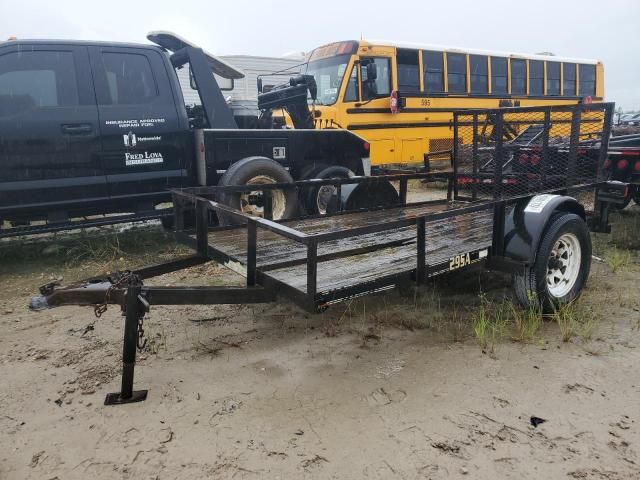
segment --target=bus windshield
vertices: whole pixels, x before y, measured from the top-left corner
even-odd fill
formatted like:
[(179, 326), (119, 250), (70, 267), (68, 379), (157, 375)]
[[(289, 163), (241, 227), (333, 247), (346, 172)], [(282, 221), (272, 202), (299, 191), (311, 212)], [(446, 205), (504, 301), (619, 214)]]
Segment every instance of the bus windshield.
[(307, 64), (306, 74), (314, 76), (318, 88), (317, 101), (316, 103), (320, 105), (331, 105), (336, 102), (341, 83), (351, 55), (346, 54), (312, 61)]

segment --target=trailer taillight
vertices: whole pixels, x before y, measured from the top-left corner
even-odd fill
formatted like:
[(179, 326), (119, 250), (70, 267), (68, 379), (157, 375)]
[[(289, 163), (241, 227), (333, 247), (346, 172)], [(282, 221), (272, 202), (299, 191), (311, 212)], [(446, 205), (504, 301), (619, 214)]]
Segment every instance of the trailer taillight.
[(627, 160), (623, 159), (617, 162), (617, 169), (621, 170), (625, 170), (628, 166), (629, 164)]
[(640, 172), (640, 161), (636, 162), (636, 163), (634, 167), (634, 169), (636, 172)]
[(540, 159), (541, 161), (540, 155), (534, 154), (532, 156), (531, 154), (530, 160), (532, 165), (536, 166), (540, 164)]
[(528, 163), (529, 159), (529, 155), (526, 153), (521, 153), (519, 156), (519, 160), (520, 164), (524, 165)]

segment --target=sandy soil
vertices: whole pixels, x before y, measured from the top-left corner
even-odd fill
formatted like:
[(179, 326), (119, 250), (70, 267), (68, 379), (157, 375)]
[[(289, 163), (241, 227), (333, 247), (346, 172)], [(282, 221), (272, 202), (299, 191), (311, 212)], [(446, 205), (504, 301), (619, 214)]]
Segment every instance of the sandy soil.
[[(135, 386), (150, 389), (147, 402), (117, 407), (103, 407), (104, 394), (119, 390), (122, 317), (115, 306), (96, 321), (90, 308), (66, 307), (39, 312), (27, 311), (26, 302), (49, 277), (65, 276), (65, 281), (97, 273), (77, 266), (30, 265), (19, 271), (0, 273), (0, 479), (96, 479), (305, 478), (374, 479), (515, 478), (640, 479), (640, 303), (637, 280), (640, 268), (636, 251), (616, 274), (606, 262), (595, 262), (587, 291), (581, 300), (598, 315), (592, 337), (562, 342), (557, 324), (546, 323), (537, 342), (514, 342), (506, 334), (491, 352), (483, 353), (474, 338), (471, 323), (481, 290), (497, 298), (508, 293), (509, 279), (503, 275), (468, 272), (445, 278), (410, 297), (391, 292), (335, 307), (320, 315), (309, 315), (289, 305), (153, 308), (144, 325), (151, 343), (138, 358)], [(240, 280), (218, 267), (207, 265), (156, 279), (152, 284), (227, 283)], [(536, 427), (531, 425), (532, 415), (547, 420)]]

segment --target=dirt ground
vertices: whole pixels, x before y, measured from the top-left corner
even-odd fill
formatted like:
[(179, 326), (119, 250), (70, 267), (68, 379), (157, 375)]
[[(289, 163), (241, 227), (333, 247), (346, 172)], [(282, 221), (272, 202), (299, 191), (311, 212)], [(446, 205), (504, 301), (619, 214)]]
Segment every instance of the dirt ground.
[[(177, 255), (181, 250), (152, 229), (127, 240), (40, 241), (32, 244), (3, 244), (0, 253), (0, 479), (251, 479), (256, 478), (417, 479), (471, 478), (476, 479), (640, 479), (640, 304), (638, 244), (622, 243), (622, 239), (638, 242), (640, 207), (629, 207), (614, 225), (614, 237), (597, 236), (590, 280), (580, 303), (580, 321), (564, 343), (561, 327), (548, 320), (529, 338), (518, 337), (512, 322), (481, 347), (474, 327), (483, 301), (510, 301), (510, 279), (503, 274), (469, 271), (444, 277), (416, 292), (391, 292), (338, 305), (319, 315), (309, 315), (288, 304), (208, 307), (154, 307), (145, 322), (148, 346), (138, 357), (135, 387), (149, 389), (148, 401), (124, 406), (103, 406), (105, 393), (118, 391), (123, 319), (115, 306), (96, 320), (91, 308), (63, 307), (35, 313), (25, 307), (39, 285), (59, 277), (68, 282), (116, 268)], [(218, 266), (205, 265), (155, 279), (151, 284), (225, 284), (243, 281)], [(532, 416), (547, 420), (534, 428)]]

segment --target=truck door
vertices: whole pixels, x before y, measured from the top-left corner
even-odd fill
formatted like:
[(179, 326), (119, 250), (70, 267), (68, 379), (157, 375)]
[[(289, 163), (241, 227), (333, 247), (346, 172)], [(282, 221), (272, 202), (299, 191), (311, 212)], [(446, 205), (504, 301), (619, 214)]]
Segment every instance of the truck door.
[(63, 210), (84, 210), (90, 201), (108, 199), (106, 180), (100, 164), (99, 152), (101, 147), (99, 140), (98, 116), (86, 47), (60, 44), (14, 44), (8, 42), (0, 50), (0, 217), (10, 218), (17, 217), (20, 210), (39, 211), (45, 216), (56, 213), (56, 204), (66, 204)]
[(101, 156), (112, 200), (122, 200), (134, 210), (145, 210), (160, 202), (168, 200), (168, 188), (181, 186), (181, 182), (186, 173), (185, 158), (186, 150), (184, 142), (189, 129), (178, 118), (177, 104), (169, 78), (166, 60), (160, 50), (138, 48), (97, 46), (90, 49), (90, 53), (98, 104), (103, 152)]

